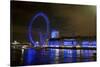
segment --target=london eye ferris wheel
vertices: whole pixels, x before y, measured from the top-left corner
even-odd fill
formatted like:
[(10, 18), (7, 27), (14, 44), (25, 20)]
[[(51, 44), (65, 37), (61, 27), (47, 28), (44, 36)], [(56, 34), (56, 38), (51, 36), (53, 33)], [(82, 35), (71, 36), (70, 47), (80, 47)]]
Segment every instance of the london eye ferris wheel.
[(43, 12), (39, 12), (34, 15), (33, 16), (29, 23), (28, 30), (28, 35), (29, 41), (33, 46), (37, 45), (37, 41), (39, 41), (39, 45), (45, 45), (46, 38), (47, 40), (49, 37), (49, 32), (50, 34), (49, 30), (50, 31), (49, 27), (50, 29), (50, 22), (47, 15)]

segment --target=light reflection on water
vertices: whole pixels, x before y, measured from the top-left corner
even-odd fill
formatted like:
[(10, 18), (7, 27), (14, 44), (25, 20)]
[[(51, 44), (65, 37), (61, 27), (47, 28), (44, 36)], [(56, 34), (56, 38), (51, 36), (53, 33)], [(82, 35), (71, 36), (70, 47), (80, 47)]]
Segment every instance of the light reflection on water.
[(72, 50), (68, 49), (70, 50), (66, 49), (48, 49), (36, 50), (29, 48), (30, 49), (26, 49), (24, 53), (24, 57), (23, 62), (24, 65), (35, 65), (46, 64), (50, 64), (63, 63), (78, 62), (79, 62), (94, 61), (93, 54), (94, 51), (92, 50)]

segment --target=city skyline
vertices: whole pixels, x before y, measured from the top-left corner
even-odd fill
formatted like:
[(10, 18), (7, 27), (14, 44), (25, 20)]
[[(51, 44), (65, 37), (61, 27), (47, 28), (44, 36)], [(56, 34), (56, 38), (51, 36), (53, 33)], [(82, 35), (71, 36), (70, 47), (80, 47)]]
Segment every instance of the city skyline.
[[(61, 4), (60, 6), (57, 4), (42, 3), (36, 2), (23, 2), (15, 1), (11, 1), (11, 9), (12, 7), (11, 12), (11, 38), (12, 42), (14, 40), (27, 41), (27, 34), (29, 22), (31, 20), (32, 16), (34, 16), (37, 12), (42, 11), (46, 13), (50, 21), (50, 31), (54, 30), (52, 29), (56, 29), (60, 32), (60, 36), (67, 36), (71, 37), (76, 36), (96, 36), (96, 6), (90, 5), (79, 5), (69, 4), (66, 6), (65, 4)], [(33, 33), (37, 27), (40, 27), (40, 31), (41, 29), (44, 33), (45, 32), (46, 26), (46, 25), (43, 18), (39, 17), (38, 17), (33, 25), (33, 31), (32, 29)], [(34, 34), (36, 34), (35, 32)]]
[(19, 66), (34, 65), (53, 64), (68, 63), (87, 62), (93, 62), (97, 60), (97, 51), (96, 53), (97, 48), (96, 43), (97, 43), (96, 38), (96, 6), (94, 5), (82, 5), (68, 4), (52, 3), (34, 2), (19, 1), (11, 0), (11, 15), (10, 20), (11, 18), (10, 37), (10, 45), (11, 43), (10, 49), (11, 59), (10, 57), (11, 66)]

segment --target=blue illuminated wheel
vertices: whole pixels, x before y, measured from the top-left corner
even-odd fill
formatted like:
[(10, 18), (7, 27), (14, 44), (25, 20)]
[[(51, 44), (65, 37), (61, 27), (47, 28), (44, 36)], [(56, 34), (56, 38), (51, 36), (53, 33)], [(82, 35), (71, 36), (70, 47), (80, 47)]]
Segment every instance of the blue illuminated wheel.
[(48, 38), (49, 32), (49, 23), (50, 23), (48, 18), (46, 14), (42, 12), (37, 13), (34, 17), (33, 15), (32, 19), (29, 24), (28, 31), (28, 37), (30, 42), (33, 46), (36, 45), (36, 41), (35, 41), (33, 36), (32, 35), (32, 25), (36, 19), (37, 18), (39, 17), (43, 17), (44, 21), (45, 19), (46, 27), (46, 33)]

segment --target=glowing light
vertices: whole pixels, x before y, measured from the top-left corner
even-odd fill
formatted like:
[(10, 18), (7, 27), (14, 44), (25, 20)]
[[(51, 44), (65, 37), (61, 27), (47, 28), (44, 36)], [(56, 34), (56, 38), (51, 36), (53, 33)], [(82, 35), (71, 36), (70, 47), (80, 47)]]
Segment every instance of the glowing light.
[(24, 60), (25, 64), (33, 64), (33, 63), (35, 60), (35, 55), (36, 53), (34, 49), (30, 48), (25, 51)]
[(89, 43), (89, 41), (85, 41), (81, 43), (84, 45), (88, 45)]
[(51, 34), (51, 38), (58, 38), (59, 36), (59, 32), (55, 30), (53, 30)]
[(12, 44), (16, 44), (14, 45), (19, 44), (21, 43), (15, 40)]
[(96, 41), (92, 41), (90, 44), (93, 46), (96, 46)]
[(49, 33), (49, 23), (50, 23), (48, 18), (46, 14), (42, 12), (40, 12), (38, 13), (34, 16), (33, 15), (31, 22), (30, 20), (28, 31), (29, 40), (33, 46), (34, 44), (35, 46), (35, 42), (32, 36), (32, 25), (36, 18), (40, 17), (39, 16), (43, 17), (47, 25), (47, 31), (46, 31), (48, 35)]
[(72, 46), (73, 45), (72, 42), (65, 41), (64, 44), (65, 45), (71, 45)]

